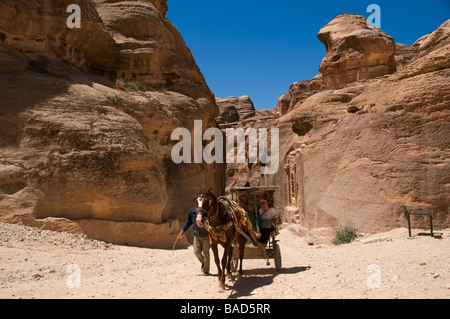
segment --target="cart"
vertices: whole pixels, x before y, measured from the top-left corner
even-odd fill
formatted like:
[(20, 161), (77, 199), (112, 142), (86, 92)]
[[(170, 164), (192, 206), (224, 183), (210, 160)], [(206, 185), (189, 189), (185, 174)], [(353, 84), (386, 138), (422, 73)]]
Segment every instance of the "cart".
[[(282, 270), (282, 260), (280, 247), (276, 238), (279, 233), (280, 223), (280, 219), (277, 218), (272, 221), (275, 230), (271, 232), (267, 245), (257, 242), (256, 245), (250, 241), (247, 241), (244, 252), (244, 259), (267, 259), (267, 265), (270, 265), (270, 259), (274, 260), (276, 270)], [(274, 197), (275, 191), (279, 188), (276, 186), (260, 186), (258, 187), (248, 187), (232, 188), (231, 190), (232, 200), (239, 204), (239, 206), (246, 208), (251, 203), (255, 203), (256, 205), (263, 199), (267, 200), (270, 207), (274, 207)], [(233, 272), (237, 270), (239, 259), (239, 247), (234, 240), (232, 244), (233, 248), (233, 252), (231, 262), (231, 269)]]

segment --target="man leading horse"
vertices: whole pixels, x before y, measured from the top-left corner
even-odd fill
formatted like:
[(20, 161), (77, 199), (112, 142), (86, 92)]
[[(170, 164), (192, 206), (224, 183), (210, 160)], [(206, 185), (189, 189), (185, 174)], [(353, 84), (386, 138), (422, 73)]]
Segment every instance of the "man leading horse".
[[(253, 238), (259, 239), (260, 235), (255, 233), (250, 221), (243, 210), (234, 203), (224, 196), (217, 198), (211, 191), (212, 186), (207, 190), (201, 190), (197, 187), (197, 192), (194, 198), (194, 202), (196, 203), (196, 207), (190, 210), (188, 219), (182, 229), (182, 233), (192, 224), (196, 225), (199, 230), (204, 227), (209, 236), (209, 243), (214, 255), (214, 259), (218, 270), (218, 274), (220, 283), (220, 287), (225, 288), (225, 278), (226, 272), (231, 275), (230, 264), (232, 253), (232, 244), (235, 234), (235, 230), (239, 232), (243, 236), (238, 236), (237, 240), (239, 244), (240, 255), (243, 256), (243, 254), (248, 235), (245, 235), (244, 231), (251, 232)], [(218, 244), (224, 247), (223, 259), (219, 259), (218, 249)], [(205, 258), (203, 253), (203, 258), (198, 258), (205, 268), (206, 263)], [(242, 275), (242, 258), (240, 272)], [(198, 241), (200, 236), (196, 236)], [(195, 224), (194, 221), (194, 214), (195, 216)]]

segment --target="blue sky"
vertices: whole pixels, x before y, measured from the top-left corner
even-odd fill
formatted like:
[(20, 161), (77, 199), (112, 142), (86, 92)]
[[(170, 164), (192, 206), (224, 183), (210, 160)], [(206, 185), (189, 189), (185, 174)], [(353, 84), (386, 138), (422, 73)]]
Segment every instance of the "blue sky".
[(349, 1), (251, 0), (168, 0), (169, 10), (166, 15), (181, 33), (203, 74), (208, 85), (216, 97), (223, 97), (249, 95), (257, 109), (271, 109), (275, 107), (280, 96), (288, 91), (290, 84), (298, 81), (311, 79), (318, 74), (319, 65), (326, 52), (324, 46), (317, 38), (317, 34), (321, 27), (326, 24), (341, 13), (371, 15), (365, 11), (369, 4), (378, 4), (381, 9), (381, 29), (390, 35), (398, 42), (411, 45), (420, 37), (433, 31), (450, 17), (450, 0), (408, 1), (353, 0)]

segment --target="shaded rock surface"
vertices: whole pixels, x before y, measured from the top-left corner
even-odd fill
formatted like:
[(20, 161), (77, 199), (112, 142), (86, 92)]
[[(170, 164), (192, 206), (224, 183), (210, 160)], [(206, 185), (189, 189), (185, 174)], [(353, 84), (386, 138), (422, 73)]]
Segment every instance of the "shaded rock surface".
[[(171, 133), (175, 128), (184, 127), (193, 132), (194, 119), (203, 120), (204, 129), (217, 126), (214, 119), (217, 113), (214, 97), (207, 87), (195, 62), (179, 33), (164, 16), (166, 8), (165, 1), (79, 1), (82, 13), (81, 30), (66, 27), (66, 8), (71, 1), (29, 0), (20, 2), (3, 0), (0, 4), (0, 143), (0, 220), (9, 222), (86, 234), (90, 237), (121, 244), (163, 248), (171, 248), (179, 230), (178, 219), (183, 222), (192, 203), (192, 195), (197, 184), (204, 187), (211, 185), (217, 194), (223, 193), (225, 166), (220, 164), (214, 165), (195, 164), (175, 165), (171, 160), (171, 148), (177, 141), (171, 141)], [(133, 80), (145, 85), (149, 91), (145, 92), (126, 91), (113, 88), (117, 77), (126, 82)]]

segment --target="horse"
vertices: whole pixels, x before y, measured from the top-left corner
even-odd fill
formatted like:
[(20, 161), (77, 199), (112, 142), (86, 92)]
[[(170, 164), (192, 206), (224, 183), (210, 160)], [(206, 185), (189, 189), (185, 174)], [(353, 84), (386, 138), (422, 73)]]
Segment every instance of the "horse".
[[(206, 190), (196, 187), (196, 194), (194, 198), (196, 205), (196, 213), (197, 215), (196, 222), (199, 227), (204, 226), (209, 233), (211, 248), (213, 252), (216, 265), (218, 270), (219, 285), (223, 290), (225, 287), (225, 278), (227, 274), (231, 276), (231, 259), (233, 250), (232, 243), (234, 237), (236, 222), (228, 212), (229, 207), (224, 206), (211, 191), (212, 187), (210, 187)], [(241, 258), (240, 273), (242, 275), (242, 262), (246, 239), (242, 236), (238, 237), (240, 260)], [(224, 251), (221, 261), (219, 257), (218, 244), (224, 247)]]

